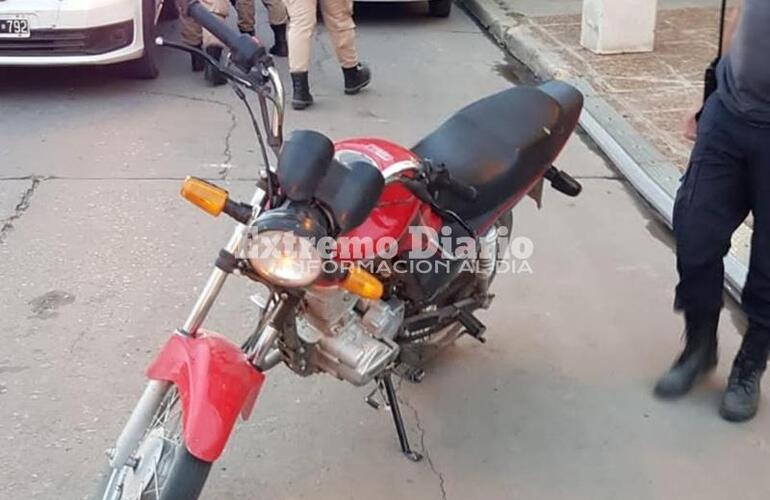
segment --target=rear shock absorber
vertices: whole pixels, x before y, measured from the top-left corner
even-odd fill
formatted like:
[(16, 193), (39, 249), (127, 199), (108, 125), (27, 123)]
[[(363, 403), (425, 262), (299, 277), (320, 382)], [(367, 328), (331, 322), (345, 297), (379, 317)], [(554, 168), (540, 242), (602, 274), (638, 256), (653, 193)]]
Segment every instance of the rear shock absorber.
[(498, 250), (498, 231), (497, 227), (493, 226), (483, 236), (478, 239), (479, 249), (477, 261), (477, 274), (482, 283), (488, 284), (494, 273), (497, 262)]

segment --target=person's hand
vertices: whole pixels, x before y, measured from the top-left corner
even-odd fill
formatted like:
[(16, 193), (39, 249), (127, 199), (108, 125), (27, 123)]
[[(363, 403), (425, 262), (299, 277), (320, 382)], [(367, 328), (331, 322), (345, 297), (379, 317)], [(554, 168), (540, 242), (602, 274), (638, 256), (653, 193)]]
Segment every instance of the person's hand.
[(688, 113), (687, 117), (683, 125), (683, 134), (685, 138), (691, 141), (695, 141), (697, 136), (697, 121), (696, 117), (701, 107), (697, 107)]

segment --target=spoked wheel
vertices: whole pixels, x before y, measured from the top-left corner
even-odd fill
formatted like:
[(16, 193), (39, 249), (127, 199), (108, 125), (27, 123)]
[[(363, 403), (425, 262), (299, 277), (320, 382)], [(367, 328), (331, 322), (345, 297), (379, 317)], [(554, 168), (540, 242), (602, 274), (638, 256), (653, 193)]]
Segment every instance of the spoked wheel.
[[(402, 345), (400, 359), (406, 366), (401, 370), (406, 377), (414, 380), (422, 376), (422, 369), (445, 349), (453, 344), (463, 333), (463, 327), (458, 323), (453, 323), (447, 327), (413, 342)], [(477, 277), (470, 273), (464, 273), (458, 276), (443, 298), (439, 298), (436, 305), (431, 306), (421, 312), (429, 312), (439, 307), (448, 305), (471, 296), (477, 289)], [(495, 226), (498, 231), (505, 231), (505, 238), (498, 236), (497, 249), (498, 259), (503, 259), (507, 249), (502, 243), (510, 241), (512, 228), (512, 211), (507, 211), (496, 221)], [(496, 276), (496, 270), (489, 279), (490, 287)]]
[(174, 388), (168, 393), (155, 416), (145, 435), (140, 442), (128, 465), (119, 470), (108, 468), (102, 478), (101, 483), (94, 498), (100, 500), (194, 500), (198, 498), (203, 488), (212, 464), (198, 459), (189, 453), (182, 440), (181, 411), (178, 391)]

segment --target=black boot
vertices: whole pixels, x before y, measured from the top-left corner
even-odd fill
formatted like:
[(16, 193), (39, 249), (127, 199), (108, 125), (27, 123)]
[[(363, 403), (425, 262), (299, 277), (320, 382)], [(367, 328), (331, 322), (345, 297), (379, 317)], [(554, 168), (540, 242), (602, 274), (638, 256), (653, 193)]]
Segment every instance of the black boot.
[(371, 82), (371, 71), (365, 64), (359, 63), (357, 65), (351, 68), (343, 68), (345, 87), (345, 94), (352, 95), (357, 93)]
[(295, 73), (291, 73), (291, 75), (293, 86), (292, 107), (296, 110), (302, 110), (312, 105), (314, 101), (310, 91), (308, 77), (308, 72), (299, 72)]
[(274, 44), (269, 52), (278, 57), (288, 57), (288, 44), (286, 34), (286, 24), (279, 25), (270, 25), (274, 34)]
[[(198, 54), (191, 54), (191, 70), (194, 72), (198, 72), (203, 71), (206, 64), (202, 56)], [(201, 49), (200, 44), (195, 48)]]
[(706, 314), (685, 314), (686, 328), (685, 334), (687, 346), (671, 368), (660, 378), (655, 387), (655, 394), (659, 397), (668, 399), (682, 396), (690, 391), (698, 377), (711, 371), (717, 366), (717, 330), (719, 318), (719, 311)]
[[(224, 75), (210, 64), (206, 64), (204, 72), (204, 78), (213, 86), (217, 86), (224, 85), (227, 81)], [(221, 59), (223, 48), (218, 46), (210, 46), (205, 49), (207, 54), (217, 61), (221, 61)]]
[(721, 416), (726, 420), (733, 422), (742, 422), (752, 419), (756, 414), (759, 406), (760, 396), (760, 380), (766, 368), (770, 343), (770, 333), (750, 322), (749, 328), (743, 340), (741, 348), (734, 362), (720, 409)]

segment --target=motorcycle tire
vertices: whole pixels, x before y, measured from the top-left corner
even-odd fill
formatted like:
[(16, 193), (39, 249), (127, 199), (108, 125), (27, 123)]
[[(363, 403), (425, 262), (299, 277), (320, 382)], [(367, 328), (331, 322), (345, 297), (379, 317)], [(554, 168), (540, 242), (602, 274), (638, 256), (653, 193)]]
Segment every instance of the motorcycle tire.
[(177, 455), (174, 460), (168, 479), (158, 500), (194, 500), (198, 499), (203, 489), (212, 465), (212, 463), (203, 461), (193, 456), (184, 446), (177, 450)]
[[(199, 498), (209, 474), (212, 464), (198, 459), (192, 455), (185, 449), (181, 449), (172, 466), (171, 472), (163, 489), (157, 497), (153, 491), (147, 491), (142, 494), (141, 500), (195, 500)], [(113, 469), (108, 467), (100, 476), (97, 492), (92, 498), (96, 500), (123, 500), (122, 497), (109, 496), (107, 490)]]
[[(457, 339), (463, 335), (463, 328), (460, 324), (456, 323), (417, 342), (403, 345), (400, 357), (401, 361), (413, 369), (422, 369), (448, 347), (454, 344)], [(474, 281), (476, 277), (469, 273), (459, 275), (451, 287), (448, 294), (438, 299), (436, 307), (441, 307), (451, 304), (468, 297), (476, 290)], [(513, 217), (510, 210), (499, 217), (495, 224), (499, 228), (506, 228), (509, 239), (512, 233)], [(498, 254), (501, 258), (505, 250), (498, 247)], [(496, 272), (490, 278), (489, 283), (490, 287), (496, 276)]]
[(156, 29), (156, 19), (155, 4), (154, 0), (142, 0), (143, 34), (143, 43), (144, 49), (142, 57), (136, 60), (124, 63), (125, 72), (130, 78), (141, 79), (154, 79), (158, 77), (159, 73), (157, 61), (157, 46), (155, 45)]
[[(141, 449), (146, 449), (148, 455), (153, 456), (153, 440), (160, 444), (162, 450), (157, 456), (153, 472), (146, 484), (139, 477), (134, 485), (128, 484), (126, 475), (120, 477), (117, 471), (109, 466), (100, 478), (94, 500), (195, 500), (199, 498), (212, 467), (212, 463), (201, 460), (194, 456), (188, 451), (181, 438), (180, 416), (175, 406), (180, 402), (173, 388), (153, 420), (158, 423), (149, 429), (138, 445), (137, 456), (142, 457)], [(162, 412), (166, 410), (165, 406), (173, 409), (167, 412), (174, 412), (174, 419), (168, 430), (166, 427), (167, 419), (161, 424)], [(157, 435), (157, 430), (162, 430), (162, 437)], [(141, 469), (141, 463), (135, 469)], [(146, 444), (149, 448), (143, 448)]]

